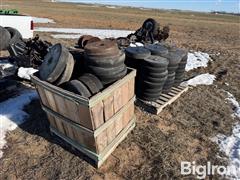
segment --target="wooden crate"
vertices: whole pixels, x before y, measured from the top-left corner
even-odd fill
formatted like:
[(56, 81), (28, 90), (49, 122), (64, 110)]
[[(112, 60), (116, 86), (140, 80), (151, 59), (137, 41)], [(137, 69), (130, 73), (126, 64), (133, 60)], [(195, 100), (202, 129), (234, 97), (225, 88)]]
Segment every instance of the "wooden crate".
[(134, 87), (136, 71), (132, 69), (128, 69), (128, 74), (123, 78), (92, 97), (89, 99), (62, 89), (47, 82), (40, 80), (36, 74), (31, 77), (33, 83), (35, 84), (41, 100), (42, 109), (46, 112), (50, 123), (50, 127), (51, 131), (81, 151), (96, 162), (98, 168), (103, 162), (123, 139), (131, 129), (135, 126), (134, 103), (135, 100)]
[(172, 87), (171, 91), (170, 92), (166, 94), (162, 93), (160, 97), (157, 100), (153, 101), (146, 101), (139, 99), (136, 100), (135, 104), (140, 107), (144, 110), (150, 113), (155, 114), (159, 114), (162, 110), (162, 109), (168, 105), (169, 105), (173, 102), (178, 98), (179, 98), (181, 94), (188, 90), (188, 85), (187, 87), (181, 86), (177, 86), (179, 87)]

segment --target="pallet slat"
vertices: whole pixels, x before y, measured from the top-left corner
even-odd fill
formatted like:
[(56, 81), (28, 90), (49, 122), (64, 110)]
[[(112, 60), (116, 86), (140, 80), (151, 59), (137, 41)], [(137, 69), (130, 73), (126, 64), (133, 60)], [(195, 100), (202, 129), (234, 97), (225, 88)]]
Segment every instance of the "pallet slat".
[(162, 110), (162, 109), (168, 105), (169, 105), (173, 102), (178, 98), (179, 98), (181, 94), (188, 90), (188, 87), (179, 86), (177, 87), (173, 87), (169, 93), (167, 94), (161, 94), (161, 96), (154, 102), (145, 101), (137, 98), (136, 105), (142, 108), (146, 111), (155, 114), (159, 114)]

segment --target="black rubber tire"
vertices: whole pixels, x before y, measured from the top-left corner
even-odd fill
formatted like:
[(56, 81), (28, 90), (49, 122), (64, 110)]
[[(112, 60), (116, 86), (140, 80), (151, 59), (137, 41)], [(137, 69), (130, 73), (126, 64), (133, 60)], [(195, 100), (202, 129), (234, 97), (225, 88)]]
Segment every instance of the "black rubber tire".
[(103, 57), (105, 58), (101, 57), (94, 57), (94, 58), (91, 56), (85, 56), (85, 62), (87, 66), (94, 66), (106, 68), (113, 67), (118, 67), (122, 64), (124, 64), (125, 58), (125, 54), (123, 53), (118, 54), (120, 55), (115, 56)]
[(155, 78), (163, 77), (167, 75), (166, 74), (167, 68), (166, 70), (162, 70), (161, 72), (154, 73), (146, 69), (141, 68), (138, 72), (140, 74), (144, 74), (145, 76), (149, 76)]
[[(56, 44), (50, 48), (50, 50), (46, 56), (45, 55), (44, 60), (42, 64), (39, 68), (39, 71), (40, 79), (43, 80), (47, 81), (51, 83), (55, 83), (53, 82), (56, 81), (63, 72), (66, 66), (66, 59), (68, 58), (69, 54), (68, 50), (63, 46), (60, 44)], [(56, 62), (53, 62), (54, 61)]]
[(156, 83), (151, 82), (147, 81), (143, 81), (142, 80), (141, 85), (143, 88), (144, 89), (158, 89), (162, 88), (165, 83), (164, 82)]
[[(159, 25), (153, 18), (149, 18), (145, 20), (142, 26), (144, 29), (148, 29), (150, 33), (151, 31), (155, 37), (158, 33)], [(151, 23), (151, 28), (147, 26), (150, 26), (147, 24)]]
[(114, 67), (106, 68), (94, 66), (87, 66), (88, 71), (93, 73), (95, 75), (101, 77), (116, 77), (114, 76), (121, 72), (126, 68), (125, 64), (120, 65), (122, 66)]
[(99, 92), (100, 90), (98, 87), (98, 86), (92, 78), (92, 77), (87, 74), (84, 74), (84, 75), (78, 78), (78, 80), (82, 82), (88, 89), (91, 93), (93, 95)]
[(148, 44), (150, 45), (146, 45), (145, 48), (149, 50), (150, 50), (150, 51), (152, 55), (165, 56), (168, 54), (168, 49), (162, 45), (158, 44)]
[(165, 82), (167, 79), (167, 73), (165, 77), (157, 78), (156, 78), (149, 76), (140, 75), (139, 79), (141, 79), (141, 80), (150, 82), (155, 83), (165, 83)]
[(185, 73), (185, 69), (177, 69), (175, 73), (177, 74), (181, 74)]
[(169, 62), (167, 58), (162, 57), (158, 56), (153, 56), (153, 55), (149, 57), (144, 59), (142, 62), (142, 65), (145, 66), (149, 67), (153, 67), (157, 68), (158, 67), (162, 68), (164, 67), (168, 67)]
[(154, 101), (158, 99), (160, 97), (161, 93), (146, 93), (138, 92), (140, 93), (136, 93), (137, 97), (140, 99), (147, 101)]
[(92, 95), (91, 94), (87, 88), (83, 83), (78, 80), (71, 80), (71, 81), (64, 83), (61, 87), (66, 90), (67, 90), (76, 94), (78, 94), (84, 97), (88, 98)]
[(151, 56), (151, 52), (147, 49), (143, 47), (129, 47), (125, 49), (125, 52), (126, 56), (134, 59), (144, 59), (150, 56)]
[(74, 67), (74, 64), (75, 62), (72, 55), (69, 52), (69, 57), (68, 57), (65, 69), (58, 79), (54, 82), (55, 86), (56, 84), (57, 86), (62, 84), (70, 80), (71, 79)]
[(146, 74), (151, 74), (154, 73), (152, 74), (162, 73), (166, 71), (167, 69), (168, 71), (167, 67), (152, 67), (144, 66), (146, 67), (142, 67), (140, 71), (145, 73)]
[(0, 42), (0, 51), (3, 50), (7, 50), (9, 46), (9, 43), (11, 39), (11, 35), (10, 34), (6, 29), (1, 26), (0, 27), (0, 39), (1, 37)]
[(168, 66), (168, 71), (170, 74), (176, 72), (177, 68), (178, 70), (178, 65), (173, 65), (175, 66), (171, 65), (173, 66)]
[(83, 75), (88, 77), (92, 79), (92, 82), (93, 80), (99, 90), (102, 90), (103, 89), (103, 85), (99, 78), (98, 78), (94, 75), (90, 73), (84, 73)]
[(116, 81), (124, 77), (127, 73), (127, 69), (125, 66), (125, 69), (121, 72), (117, 74), (113, 77), (114, 76), (108, 77), (98, 77), (100, 78), (103, 85), (107, 85)]
[(11, 27), (5, 27), (5, 30), (6, 28), (11, 35), (11, 38), (9, 42), (9, 45), (15, 44), (17, 42), (22, 41), (22, 36), (20, 32), (16, 29)]

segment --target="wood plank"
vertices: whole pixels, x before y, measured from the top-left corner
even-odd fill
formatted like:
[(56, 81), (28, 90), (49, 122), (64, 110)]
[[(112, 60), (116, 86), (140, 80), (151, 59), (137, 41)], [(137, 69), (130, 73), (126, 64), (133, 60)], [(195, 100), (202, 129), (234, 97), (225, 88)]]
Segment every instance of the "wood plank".
[(173, 89), (171, 89), (171, 93), (172, 91), (173, 93), (177, 94), (181, 91), (177, 91)]
[(103, 106), (103, 102), (101, 101), (93, 107), (91, 109), (91, 117), (93, 121), (94, 125), (93, 126), (93, 130), (97, 129), (98, 127), (104, 123), (104, 119)]
[(172, 89), (178, 92), (181, 92), (183, 90), (178, 88), (179, 87), (172, 87)]
[(166, 102), (159, 99), (158, 99), (155, 101), (161, 105), (165, 104)]
[[(180, 97), (182, 93), (186, 92), (188, 89), (188, 87), (183, 87), (185, 88), (180, 91), (179, 90), (181, 90), (177, 88), (173, 88), (170, 93), (166, 94), (161, 94), (161, 95), (158, 100), (157, 99), (155, 103), (154, 101), (149, 102), (138, 100), (136, 101), (136, 105), (140, 106), (141, 107), (146, 111), (155, 114), (159, 114), (162, 110), (164, 108), (168, 105), (169, 105), (173, 102), (178, 98)], [(179, 91), (176, 94), (172, 91)]]
[(128, 83), (129, 93), (129, 100), (133, 98), (135, 95), (135, 78), (131, 78), (133, 79), (130, 79)]
[(161, 96), (167, 98), (168, 99), (172, 98), (172, 96), (165, 94), (162, 93)]
[(43, 87), (37, 86), (37, 90), (40, 96), (41, 101), (45, 106), (49, 107), (49, 102), (48, 104), (47, 98), (43, 89), (41, 88)]
[(130, 97), (128, 83), (127, 81), (125, 84), (121, 86), (121, 90), (122, 104), (122, 108), (126, 103), (127, 105), (127, 103), (131, 98)]
[(169, 92), (168, 94), (172, 96), (170, 97), (173, 97), (177, 94), (179, 93), (175, 93)]
[(107, 132), (107, 144), (110, 144), (116, 136), (117, 135), (115, 129), (115, 124), (113, 123), (111, 123), (106, 130)]
[(114, 113), (116, 113), (120, 110), (123, 105), (122, 96), (120, 87), (118, 90), (117, 88), (114, 92)]
[(113, 100), (114, 102), (113, 94), (107, 98), (103, 100), (104, 110), (104, 120), (105, 122), (109, 120), (114, 114), (114, 109)]
[(169, 98), (166, 98), (161, 95), (159, 99), (164, 100), (162, 101), (168, 102), (169, 100)]
[(97, 154), (100, 154), (106, 147), (108, 143), (107, 129), (104, 130), (104, 131), (95, 138), (96, 142)]
[(52, 93), (49, 91), (45, 89), (44, 88), (44, 92), (46, 96), (47, 100), (49, 104), (49, 108), (56, 112), (58, 112), (57, 109), (56, 103)]

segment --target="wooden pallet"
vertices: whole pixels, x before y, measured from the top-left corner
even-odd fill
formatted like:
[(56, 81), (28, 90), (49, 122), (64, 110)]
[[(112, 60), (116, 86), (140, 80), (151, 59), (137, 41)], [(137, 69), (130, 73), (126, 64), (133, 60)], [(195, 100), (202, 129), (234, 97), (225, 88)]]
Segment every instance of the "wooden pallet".
[(169, 93), (165, 94), (161, 94), (161, 95), (158, 100), (152, 101), (146, 101), (139, 99), (136, 100), (135, 104), (140, 107), (144, 110), (150, 113), (155, 114), (159, 114), (162, 110), (162, 109), (168, 105), (169, 105), (173, 102), (178, 98), (180, 97), (180, 95), (188, 90), (188, 85), (187, 87), (181, 86), (177, 86), (179, 87), (173, 87)]

